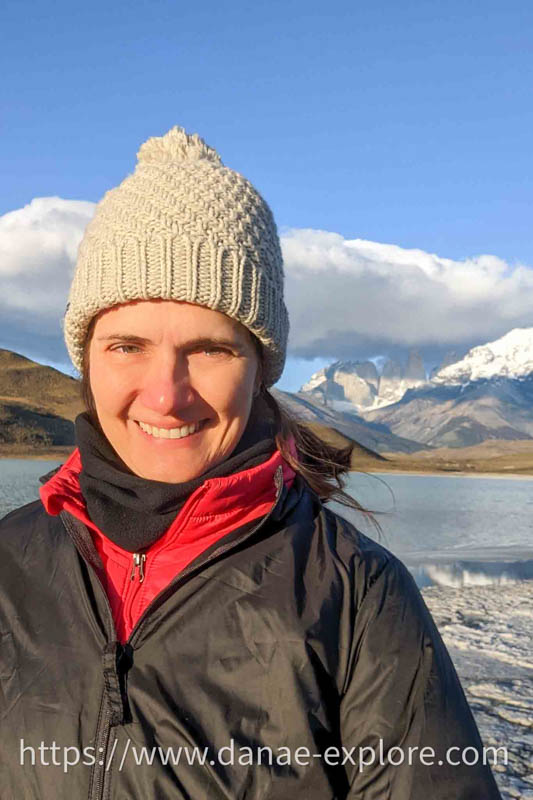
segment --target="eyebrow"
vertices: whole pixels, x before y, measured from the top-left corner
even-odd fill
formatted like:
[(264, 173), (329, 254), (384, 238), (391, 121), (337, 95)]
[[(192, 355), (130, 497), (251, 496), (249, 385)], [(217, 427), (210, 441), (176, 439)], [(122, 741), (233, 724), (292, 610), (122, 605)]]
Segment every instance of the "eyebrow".
[[(243, 346), (240, 342), (222, 337), (202, 337), (186, 341), (179, 346), (187, 349), (211, 346), (220, 346), (240, 350)], [(97, 340), (102, 342), (117, 341), (144, 344), (152, 344), (153, 342), (147, 338), (132, 334), (127, 334), (115, 333), (105, 336), (96, 337)]]

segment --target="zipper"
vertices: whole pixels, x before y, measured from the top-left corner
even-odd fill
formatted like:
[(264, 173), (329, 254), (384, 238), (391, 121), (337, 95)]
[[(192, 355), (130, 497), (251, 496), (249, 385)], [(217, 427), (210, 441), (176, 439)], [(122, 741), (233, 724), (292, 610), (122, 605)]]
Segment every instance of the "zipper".
[[(132, 631), (125, 646), (118, 641), (110, 604), (103, 583), (94, 565), (92, 555), (78, 534), (76, 525), (67, 514), (61, 511), (60, 516), (75, 545), (88, 567), (94, 571), (104, 599), (107, 614), (108, 642), (117, 641), (120, 668), (120, 655), (126, 646), (132, 647), (139, 637), (150, 614), (157, 608), (194, 574), (202, 570), (209, 564), (232, 548), (253, 536), (271, 517), (278, 506), (283, 493), (284, 482), (281, 464), (274, 473), (274, 481), (276, 488), (276, 496), (270, 509), (260, 522), (241, 539), (232, 541), (220, 546), (202, 561), (194, 562), (186, 568), (156, 596), (142, 614)], [(99, 715), (95, 740), (98, 755), (94, 768), (89, 794), (90, 800), (103, 800), (105, 789), (111, 775), (111, 770), (107, 773), (106, 768), (111, 730), (111, 710), (108, 703), (104, 702), (104, 706)], [(144, 566), (147, 555), (140, 553), (134, 553), (132, 571), (129, 579), (133, 581), (139, 568), (139, 583), (144, 579)], [(85, 525), (76, 520), (81, 525)]]
[(132, 620), (133, 610), (143, 589), (142, 585), (145, 579), (145, 566), (147, 558), (146, 553), (140, 551), (132, 554), (132, 565), (130, 575), (130, 579), (124, 594), (122, 602), (122, 614), (125, 619)]
[(133, 563), (131, 572), (130, 577), (130, 581), (134, 581), (137, 575), (137, 569), (138, 571), (139, 584), (143, 583), (145, 575), (144, 571), (144, 567), (146, 560), (146, 553), (135, 552), (133, 555)]

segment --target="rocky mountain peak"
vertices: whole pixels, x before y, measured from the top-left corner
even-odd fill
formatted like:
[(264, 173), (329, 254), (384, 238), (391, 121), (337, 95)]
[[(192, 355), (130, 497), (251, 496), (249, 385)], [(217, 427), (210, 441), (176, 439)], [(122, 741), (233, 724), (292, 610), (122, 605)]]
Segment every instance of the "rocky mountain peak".
[(425, 383), (427, 379), (425, 366), (421, 355), (419, 351), (415, 349), (411, 349), (409, 352), (408, 359), (404, 374), (404, 378), (409, 382), (421, 383)]
[(403, 397), (407, 389), (419, 386), (426, 382), (426, 373), (422, 357), (418, 351), (411, 350), (406, 365), (390, 358), (385, 362), (380, 374), (374, 362), (353, 360), (335, 362), (313, 374), (308, 382), (301, 387), (301, 392), (314, 394), (325, 404), (341, 410), (351, 410), (355, 411), (378, 407), (396, 402)]

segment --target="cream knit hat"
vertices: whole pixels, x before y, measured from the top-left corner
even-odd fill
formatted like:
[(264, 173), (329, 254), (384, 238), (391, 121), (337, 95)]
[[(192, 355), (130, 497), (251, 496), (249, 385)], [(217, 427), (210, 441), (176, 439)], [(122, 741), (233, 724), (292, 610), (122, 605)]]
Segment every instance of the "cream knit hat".
[(81, 374), (88, 327), (92, 318), (105, 308), (135, 300), (172, 299), (197, 304), (222, 312), (243, 323), (263, 344), (263, 383), (268, 388), (278, 380), (284, 368), (289, 324), (283, 297), (283, 265), (277, 230), (270, 208), (246, 178), (223, 165), (218, 154), (197, 135), (190, 135), (177, 125), (162, 137), (151, 138), (141, 146), (135, 171), (118, 186), (105, 194), (83, 235), (64, 320), (65, 341), (72, 361)]

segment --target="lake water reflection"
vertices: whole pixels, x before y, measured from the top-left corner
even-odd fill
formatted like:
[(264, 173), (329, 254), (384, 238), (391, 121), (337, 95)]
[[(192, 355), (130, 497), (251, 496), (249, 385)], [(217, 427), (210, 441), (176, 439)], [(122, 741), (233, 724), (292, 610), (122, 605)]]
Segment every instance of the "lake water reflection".
[[(533, 578), (533, 480), (516, 478), (383, 474), (375, 476), (353, 473), (346, 488), (364, 507), (380, 512), (376, 516), (382, 530), (381, 542), (410, 566), (420, 586), (435, 583), (453, 586), (507, 582)], [(351, 520), (372, 538), (380, 538), (375, 530), (361, 515), (335, 505), (337, 511)]]

